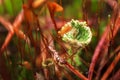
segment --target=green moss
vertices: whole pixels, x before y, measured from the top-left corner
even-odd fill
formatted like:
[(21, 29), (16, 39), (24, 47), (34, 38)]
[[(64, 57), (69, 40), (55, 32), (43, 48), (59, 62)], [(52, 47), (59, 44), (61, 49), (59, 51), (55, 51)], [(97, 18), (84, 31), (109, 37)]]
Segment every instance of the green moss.
[(90, 43), (92, 36), (91, 30), (90, 29), (87, 25), (86, 22), (80, 22), (77, 20), (75, 20), (71, 19), (73, 20), (69, 22), (64, 25), (63, 27), (67, 26), (71, 26), (72, 28), (69, 32), (65, 33), (62, 37), (62, 40), (71, 44), (72, 45), (82, 47)]

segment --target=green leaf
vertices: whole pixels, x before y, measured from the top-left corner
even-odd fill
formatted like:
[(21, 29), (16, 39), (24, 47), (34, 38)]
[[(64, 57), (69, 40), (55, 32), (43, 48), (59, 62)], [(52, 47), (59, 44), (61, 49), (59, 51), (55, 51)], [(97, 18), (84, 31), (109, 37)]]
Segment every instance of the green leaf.
[(4, 13), (4, 9), (3, 4), (0, 4), (0, 14), (3, 14)]
[(15, 15), (17, 15), (20, 11), (22, 7), (22, 0), (12, 0), (11, 3), (12, 1), (13, 10)]
[(14, 14), (12, 6), (11, 0), (4, 0), (4, 5), (6, 12), (12, 16), (14, 15)]

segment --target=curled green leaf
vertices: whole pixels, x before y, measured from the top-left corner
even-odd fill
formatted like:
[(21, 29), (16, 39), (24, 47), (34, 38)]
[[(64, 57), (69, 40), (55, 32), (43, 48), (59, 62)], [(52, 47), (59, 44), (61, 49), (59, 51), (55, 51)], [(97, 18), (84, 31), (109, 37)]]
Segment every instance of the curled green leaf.
[[(68, 22), (62, 27), (61, 32), (64, 32), (64, 34), (60, 36), (62, 36), (62, 40), (72, 45), (73, 46), (79, 47), (83, 47), (90, 43), (92, 37), (92, 33), (90, 29), (87, 25), (86, 22), (81, 22), (77, 20), (73, 20), (73, 19), (69, 22)], [(70, 29), (65, 29), (68, 28)], [(67, 31), (62, 31), (65, 30)]]

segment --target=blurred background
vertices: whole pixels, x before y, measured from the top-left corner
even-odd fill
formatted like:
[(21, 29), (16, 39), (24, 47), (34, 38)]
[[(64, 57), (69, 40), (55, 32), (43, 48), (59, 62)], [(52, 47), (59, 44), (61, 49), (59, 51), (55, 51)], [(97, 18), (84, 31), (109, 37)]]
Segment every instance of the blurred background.
[[(113, 34), (115, 23), (114, 21), (117, 19), (117, 11), (115, 11), (113, 7), (111, 7), (107, 1), (108, 0), (48, 0), (42, 3), (45, 0), (41, 0), (41, 3), (38, 8), (33, 8), (30, 2), (37, 2), (37, 0), (0, 0), (0, 19), (1, 17), (13, 25), (13, 22), (14, 24), (16, 18), (22, 9), (26, 10), (25, 11), (24, 19), (21, 24), (19, 29), (17, 30), (21, 30), (25, 35), (29, 37), (30, 41), (30, 43), (25, 40), (21, 38), (17, 34), (17, 32), (12, 36), (4, 51), (1, 53), (0, 58), (0, 80), (82, 80), (69, 70), (69, 69), (54, 62), (49, 50), (46, 47), (49, 42), (49, 41), (52, 37), (53, 46), (54, 44), (56, 51), (58, 51), (59, 52), (61, 57), (65, 57), (68, 62), (72, 65), (81, 73), (85, 76), (87, 77), (91, 61), (95, 50), (97, 46), (101, 39), (105, 35), (101, 35), (106, 32), (107, 26), (107, 25), (111, 25), (108, 33), (105, 40), (105, 44), (109, 45), (107, 46), (103, 44), (102, 45), (101, 51), (99, 57), (98, 56), (93, 76), (93, 79), (99, 80), (105, 72), (109, 67), (111, 63), (117, 55), (120, 49), (119, 44), (120, 46), (120, 30), (116, 28), (116, 35), (113, 35)], [(57, 31), (54, 27), (56, 22), (56, 24), (59, 31), (63, 25), (67, 22), (71, 20), (72, 19), (76, 19), (80, 21), (86, 21), (89, 27), (91, 28), (93, 37), (90, 44), (84, 48), (78, 50), (74, 52), (73, 48), (67, 44), (61, 41), (59, 41), (59, 36), (57, 35)], [(2, 47), (4, 43), (9, 32), (5, 26), (0, 22), (0, 48)], [(47, 5), (47, 2), (54, 2), (61, 6), (64, 10), (60, 12), (53, 12), (53, 16), (49, 9)], [(108, 77), (108, 79), (112, 79), (112, 77), (116, 79), (115, 74), (118, 70), (120, 73), (120, 60), (119, 60), (114, 67), (114, 68)], [(112, 0), (115, 1), (120, 5), (120, 1), (118, 0)], [(47, 67), (48, 68), (44, 68), (43, 62)], [(113, 23), (111, 23), (111, 18), (113, 18)], [(65, 46), (65, 50), (60, 45)], [(105, 63), (104, 65), (104, 61), (108, 61)], [(45, 60), (47, 62), (44, 62), (44, 58)], [(53, 64), (49, 66), (48, 67), (49, 64)], [(39, 2), (40, 0), (38, 0), (38, 4)], [(28, 15), (28, 17), (25, 16)], [(51, 34), (48, 33), (50, 32)], [(71, 55), (74, 54), (73, 56)]]

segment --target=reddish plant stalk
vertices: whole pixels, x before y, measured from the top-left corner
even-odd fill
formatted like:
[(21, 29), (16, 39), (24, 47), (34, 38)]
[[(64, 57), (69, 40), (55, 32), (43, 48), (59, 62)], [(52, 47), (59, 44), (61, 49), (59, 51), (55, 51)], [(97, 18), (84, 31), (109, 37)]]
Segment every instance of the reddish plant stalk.
[(106, 39), (106, 37), (109, 31), (108, 27), (110, 26), (108, 26), (105, 31), (103, 35), (96, 48), (94, 54), (92, 58), (92, 61), (90, 65), (88, 79), (89, 77), (89, 80), (93, 79), (92, 78), (93, 73), (95, 65), (97, 61), (99, 54), (101, 50), (102, 49), (104, 49), (106, 47), (104, 46), (104, 48), (102, 48), (103, 46), (103, 44), (106, 45), (109, 45), (105, 42), (106, 41), (104, 40), (109, 41), (107, 40)]
[(52, 10), (49, 9), (51, 19), (54, 25), (56, 32), (57, 30), (57, 25), (54, 18), (54, 13), (50, 11)]
[(62, 80), (62, 77), (61, 70), (58, 64), (55, 64), (55, 72), (59, 80)]
[(115, 75), (110, 78), (110, 80), (120, 80), (120, 68), (115, 74)]
[(70, 72), (68, 72), (64, 70), (63, 69), (63, 73), (67, 76), (67, 80), (74, 80), (73, 77), (68, 73)]
[(76, 75), (81, 79), (84, 80), (89, 80), (77, 70), (71, 65), (66, 61), (65, 62), (64, 58), (60, 57), (57, 51), (51, 46), (47, 47), (50, 49), (53, 54), (54, 60), (59, 63), (65, 66)]
[(8, 31), (9, 31), (7, 36), (5, 40), (3, 45), (2, 46), (0, 50), (0, 56), (1, 54), (4, 50), (4, 49), (9, 42), (12, 36), (13, 35), (10, 35), (14, 33), (13, 26), (7, 21), (3, 19), (5, 18), (0, 17), (0, 21), (5, 27)]
[[(118, 4), (112, 6), (115, 7), (114, 9), (116, 9), (114, 10), (114, 15), (113, 15), (113, 18), (111, 20), (110, 24), (106, 28), (94, 52), (94, 54), (92, 59), (92, 62), (91, 61), (90, 68), (89, 68), (89, 75), (88, 75), (88, 78), (90, 80), (92, 79), (93, 71), (94, 71), (94, 68), (96, 63), (99, 55), (102, 49), (103, 52), (108, 46), (109, 45), (109, 39), (107, 38), (107, 35), (109, 35), (110, 26), (111, 26), (111, 24), (114, 24), (114, 26), (113, 26), (113, 35), (111, 39), (113, 39), (118, 31), (120, 27), (120, 24), (119, 23), (120, 23), (120, 12), (119, 12), (119, 9), (116, 8), (115, 6)], [(110, 0), (107, 1), (110, 2)], [(115, 15), (117, 16), (115, 17)], [(115, 20), (113, 21), (113, 20)], [(115, 22), (114, 21), (115, 21)], [(114, 23), (113, 23), (114, 22)]]
[(120, 59), (120, 51), (117, 56), (116, 56), (114, 60), (109, 67), (105, 73), (104, 73), (102, 78), (100, 79), (103, 80), (107, 80), (107, 78), (114, 68), (117, 63)]
[(98, 80), (101, 73), (101, 71), (106, 64), (107, 64), (109, 60), (110, 59), (118, 52), (120, 51), (120, 46), (119, 46), (113, 51), (115, 52), (112, 52), (109, 58), (109, 59), (105, 60), (103, 64), (102, 63), (97, 72), (96, 80)]
[(9, 32), (5, 40), (3, 45), (2, 46), (0, 50), (0, 56), (1, 56), (3, 52), (9, 43), (13, 35), (11, 32)]
[(47, 2), (47, 4), (50, 14), (50, 16), (54, 25), (56, 32), (58, 28), (57, 29), (57, 25), (54, 18), (55, 12), (63, 11), (63, 8), (61, 6), (54, 2)]
[(88, 80), (86, 77), (73, 67), (73, 66), (66, 62), (64, 65), (71, 71), (81, 79), (84, 80)]
[(9, 22), (2, 17), (0, 15), (0, 23), (2, 23), (7, 30), (12, 33), (14, 32), (13, 27)]
[[(108, 42), (110, 41), (108, 40), (107, 36), (109, 33), (109, 26), (107, 26), (105, 31), (103, 35), (96, 48), (93, 56), (92, 61), (90, 65), (89, 71), (89, 75), (88, 76), (90, 80), (92, 79), (93, 71), (96, 63), (99, 55), (102, 49), (103, 52), (105, 49), (109, 44)], [(117, 23), (120, 23), (120, 19), (119, 17), (116, 21), (117, 25), (116, 23), (114, 29), (113, 34), (113, 38), (114, 38), (116, 34), (119, 29), (120, 24)], [(104, 44), (104, 45), (103, 46), (103, 44)]]
[[(3, 44), (0, 50), (0, 55), (2, 53), (9, 43), (11, 39), (14, 34), (14, 33), (17, 29), (18, 32), (18, 29), (20, 26), (23, 19), (23, 9), (18, 16), (16, 18), (13, 24), (13, 25), (1, 18), (0, 17), (0, 21), (8, 30), (9, 31), (4, 43)], [(16, 33), (17, 33), (17, 32), (16, 31)]]

